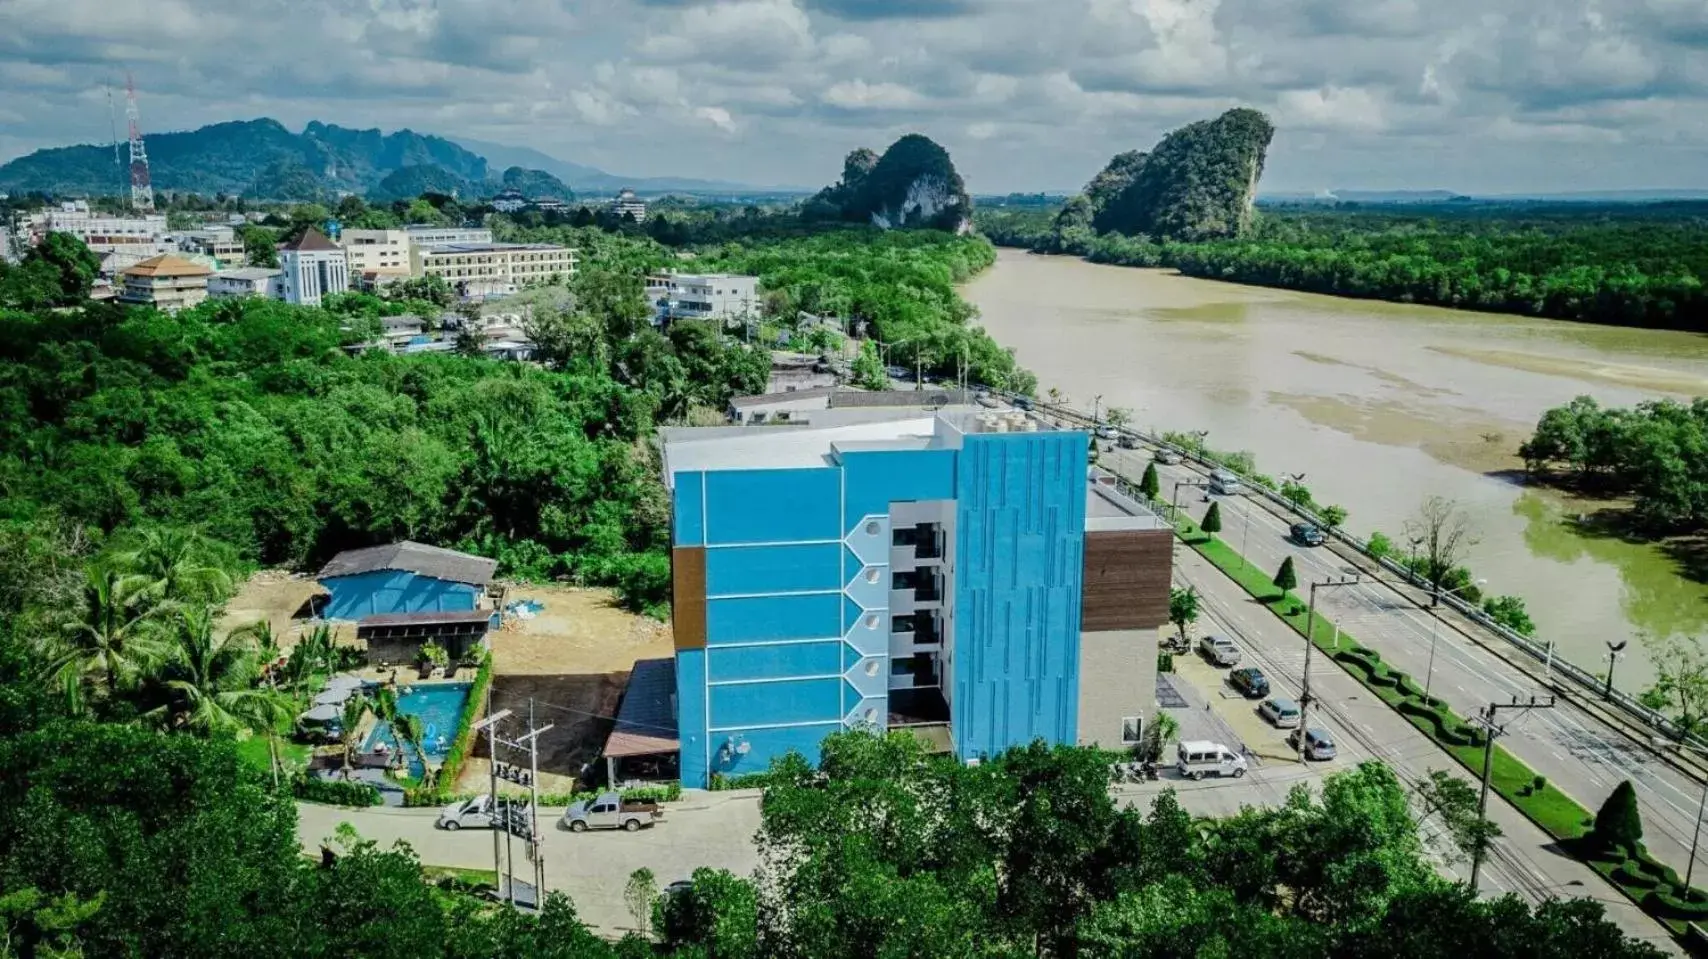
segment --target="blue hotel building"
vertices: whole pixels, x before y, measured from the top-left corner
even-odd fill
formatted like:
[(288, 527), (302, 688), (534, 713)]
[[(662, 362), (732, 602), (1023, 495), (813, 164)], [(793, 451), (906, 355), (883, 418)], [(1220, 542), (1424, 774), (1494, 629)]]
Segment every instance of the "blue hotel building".
[(1026, 413), (964, 410), (827, 410), (802, 425), (666, 429), (663, 440), (666, 479), (673, 496), (675, 711), (683, 784), (704, 787), (712, 775), (756, 772), (791, 748), (813, 758), (827, 733), (857, 726), (913, 729), (940, 748), (969, 761), (1028, 741), (1121, 743), (1135, 741), (1155, 705), (1156, 629), (1166, 621), (1172, 543), (1169, 529), (1088, 465), (1086, 432), (1051, 428)]

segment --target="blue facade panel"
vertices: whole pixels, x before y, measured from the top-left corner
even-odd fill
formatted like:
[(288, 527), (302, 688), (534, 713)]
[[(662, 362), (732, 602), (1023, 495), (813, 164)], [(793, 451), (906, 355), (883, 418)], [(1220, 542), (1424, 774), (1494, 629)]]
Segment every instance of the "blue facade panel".
[(707, 545), (839, 540), (843, 533), (840, 522), (841, 471), (827, 467), (802, 469), (717, 471), (705, 474), (705, 532)]
[(838, 677), (809, 680), (790, 680), (711, 686), (709, 690), (710, 710), (710, 727), (715, 730), (752, 726), (837, 721), (841, 718), (842, 680)]
[[(766, 771), (771, 761), (791, 751), (800, 753), (815, 764), (820, 758), (820, 745), (825, 737), (842, 728), (836, 722), (715, 734), (708, 770), (728, 777)], [(685, 764), (683, 770), (685, 784), (704, 780), (689, 780)], [(744, 754), (740, 749), (741, 745), (748, 749)]]
[(1078, 665), (1086, 480), (1086, 441), (1081, 433), (1042, 433), (1032, 435), (967, 435), (957, 471), (957, 557), (955, 658), (951, 715), (958, 750), (963, 759), (994, 752), (1041, 737), (1048, 741), (1072, 743), (1077, 735)]
[(840, 593), (825, 593), (743, 598), (708, 599), (707, 604), (707, 641), (710, 646), (782, 640), (832, 638), (841, 636), (840, 617), (842, 597)]
[(706, 589), (709, 596), (839, 590), (842, 585), (841, 546), (836, 543), (712, 548), (706, 552)]
[(845, 530), (852, 529), (863, 516), (888, 513), (892, 501), (940, 500), (954, 498), (957, 454), (954, 449), (928, 450), (856, 451), (842, 453), (840, 458), (845, 474), (846, 500), (843, 519)]
[(704, 472), (682, 472), (674, 475), (673, 517), (673, 543), (677, 546), (702, 546), (705, 541), (704, 507), (705, 501)]
[(465, 611), (474, 609), (480, 590), (477, 586), (446, 581), (402, 571), (376, 571), (369, 573), (329, 578), (320, 582), (331, 594), (320, 614), (327, 618), (353, 620), (372, 615), (404, 613)]
[(678, 736), (680, 743), (679, 771), (683, 784), (703, 787), (707, 782), (709, 771), (706, 668), (706, 651), (697, 649), (683, 649), (676, 652), (677, 701)]
[(713, 682), (798, 677), (840, 676), (844, 668), (842, 653), (845, 645), (839, 640), (821, 642), (776, 644), (753, 646), (712, 647), (707, 650), (708, 679)]

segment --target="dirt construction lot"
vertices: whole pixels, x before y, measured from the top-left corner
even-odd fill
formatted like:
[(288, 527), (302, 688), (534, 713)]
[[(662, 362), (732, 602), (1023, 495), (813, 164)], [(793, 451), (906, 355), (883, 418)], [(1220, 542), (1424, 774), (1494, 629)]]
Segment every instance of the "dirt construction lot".
[[(513, 586), (506, 601), (538, 600), (545, 608), (533, 618), (511, 620), (491, 636), (494, 661), (493, 710), (511, 709), (513, 720), (501, 723), (500, 736), (508, 739), (525, 730), (531, 698), (537, 725), (554, 724), (540, 739), (541, 788), (551, 791), (573, 789), (582, 766), (596, 759), (611, 728), (630, 671), (638, 658), (670, 658), (674, 651), (668, 624), (622, 610), (608, 590), (555, 586)], [(487, 774), (487, 743), (483, 740), (475, 751), (480, 760), (468, 763), (461, 785), (470, 789), (485, 788)], [(500, 760), (527, 763), (525, 753), (505, 754), (501, 746)]]

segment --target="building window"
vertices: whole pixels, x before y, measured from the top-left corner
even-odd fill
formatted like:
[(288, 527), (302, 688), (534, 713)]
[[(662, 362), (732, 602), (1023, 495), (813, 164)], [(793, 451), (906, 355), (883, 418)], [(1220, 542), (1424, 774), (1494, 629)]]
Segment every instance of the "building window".
[(1136, 716), (1122, 718), (1122, 745), (1136, 745), (1142, 740), (1143, 722), (1142, 717)]

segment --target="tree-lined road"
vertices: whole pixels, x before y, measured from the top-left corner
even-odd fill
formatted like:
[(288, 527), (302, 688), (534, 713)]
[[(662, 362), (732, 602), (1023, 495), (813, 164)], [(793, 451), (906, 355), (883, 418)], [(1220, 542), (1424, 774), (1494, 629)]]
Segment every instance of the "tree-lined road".
[[(1646, 843), (1653, 855), (1685, 872), (1703, 784), (1660, 759), (1630, 735), (1575, 704), (1562, 700), (1554, 709), (1536, 710), (1512, 725), (1501, 744), (1593, 813), (1621, 780), (1632, 780), (1642, 809)], [(1539, 665), (1533, 672), (1495, 654), (1466, 634), (1482, 629), (1443, 607), (1436, 623), (1423, 592), (1365, 575), (1360, 585), (1318, 592), (1317, 611), (1423, 685), (1429, 674), (1431, 644), (1435, 644), (1431, 692), (1468, 718), (1490, 703), (1546, 694)], [(1345, 577), (1352, 564), (1329, 547), (1301, 547), (1289, 539), (1290, 519), (1279, 516), (1255, 497), (1221, 497), (1223, 528), (1219, 538), (1266, 571), (1274, 572), (1286, 557), (1293, 557), (1304, 597), (1311, 581)], [(1137, 482), (1152, 454), (1148, 450), (1103, 452), (1101, 464)], [(1201, 480), (1203, 475), (1190, 466), (1159, 466), (1162, 496), (1170, 497), (1176, 482)], [(1200, 520), (1207, 508), (1200, 490), (1181, 487), (1181, 507)]]
[[(1549, 898), (1595, 898), (1626, 934), (1649, 941), (1660, 948), (1677, 951), (1671, 935), (1584, 864), (1559, 851), (1551, 838), (1507, 802), (1490, 803), (1489, 818), (1503, 830), (1483, 867), (1481, 887), (1485, 894), (1515, 893), (1533, 904)], [(1433, 768), (1470, 782), (1471, 776), (1424, 734), (1324, 656), (1315, 655), (1311, 665), (1312, 691), (1315, 701), (1309, 724), (1329, 728), (1343, 757), (1340, 768), (1366, 758), (1382, 761), (1410, 784), (1424, 779)], [(1297, 696), (1302, 686), (1306, 651), (1303, 638), (1193, 550), (1177, 550), (1176, 579), (1198, 590), (1206, 617), (1194, 627), (1193, 636), (1215, 631), (1232, 637), (1247, 655), (1247, 663), (1261, 667), (1278, 694)], [(1469, 876), (1468, 863), (1452, 851), (1435, 819), (1424, 819), (1424, 831), (1444, 870), (1462, 880)], [(1265, 759), (1260, 780), (1270, 786), (1314, 780), (1314, 773), (1289, 760)]]

